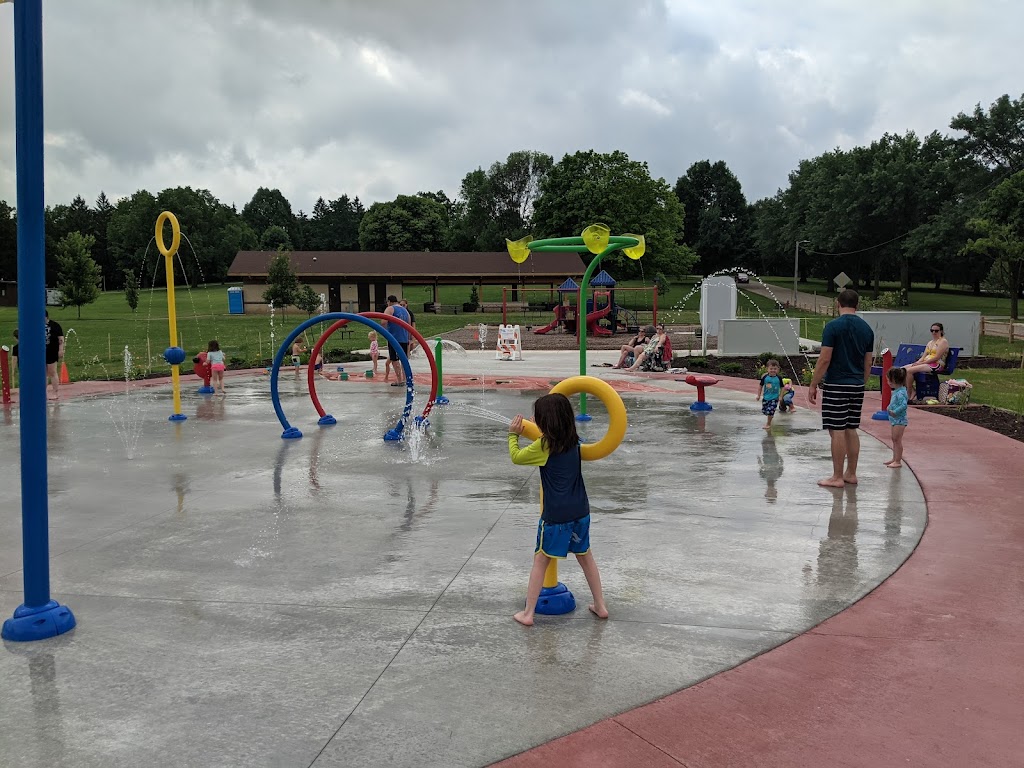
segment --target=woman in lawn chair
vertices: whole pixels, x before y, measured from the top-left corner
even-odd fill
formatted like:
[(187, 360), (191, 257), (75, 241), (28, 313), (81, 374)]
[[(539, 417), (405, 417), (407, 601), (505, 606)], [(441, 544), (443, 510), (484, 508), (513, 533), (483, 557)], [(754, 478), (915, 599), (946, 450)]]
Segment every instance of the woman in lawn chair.
[(660, 372), (666, 370), (671, 361), (671, 344), (664, 324), (659, 324), (656, 328), (650, 325), (646, 330), (652, 339), (637, 357), (633, 365), (626, 370), (632, 371), (641, 370), (652, 372)]

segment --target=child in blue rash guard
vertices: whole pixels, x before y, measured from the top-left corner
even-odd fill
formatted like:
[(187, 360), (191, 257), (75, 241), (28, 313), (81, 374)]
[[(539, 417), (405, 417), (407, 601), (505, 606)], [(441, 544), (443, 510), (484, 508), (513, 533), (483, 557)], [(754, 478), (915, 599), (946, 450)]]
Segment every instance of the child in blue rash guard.
[(894, 469), (902, 466), (903, 444), (903, 436), (908, 424), (907, 412), (909, 400), (906, 384), (908, 376), (905, 368), (895, 366), (890, 368), (887, 374), (887, 378), (892, 390), (890, 401), (887, 411), (892, 432), (893, 456), (885, 465)]
[(563, 559), (572, 551), (583, 571), (594, 600), (588, 609), (600, 618), (608, 618), (608, 613), (603, 597), (600, 575), (589, 544), (590, 509), (581, 469), (580, 444), (571, 403), (563, 394), (551, 394), (540, 397), (534, 404), (534, 419), (543, 436), (525, 448), (519, 448), (519, 437), (523, 431), (523, 416), (518, 414), (510, 425), (508, 439), (510, 456), (513, 464), (539, 467), (542, 487), (542, 511), (538, 529), (534, 560), (529, 579), (525, 609), (515, 614), (513, 619), (526, 626), (533, 626), (535, 609), (540, 594), (546, 570), (552, 558)]
[(763, 428), (770, 431), (773, 418), (778, 406), (783, 385), (783, 381), (779, 374), (780, 365), (777, 360), (769, 359), (766, 366), (767, 372), (760, 378), (760, 384), (756, 398), (762, 401), (762, 413), (768, 418)]

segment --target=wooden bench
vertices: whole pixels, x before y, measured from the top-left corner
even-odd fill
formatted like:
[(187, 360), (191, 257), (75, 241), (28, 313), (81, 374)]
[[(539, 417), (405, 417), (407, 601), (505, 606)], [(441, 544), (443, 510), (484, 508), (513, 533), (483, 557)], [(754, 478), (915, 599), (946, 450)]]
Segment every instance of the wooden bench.
[[(928, 373), (923, 372), (915, 374), (916, 395), (918, 399), (937, 398), (939, 390), (939, 375), (952, 375), (956, 368), (959, 354), (963, 348), (955, 347), (950, 347), (946, 359), (945, 367), (934, 372)], [(893, 367), (901, 367), (913, 364), (924, 354), (926, 345), (916, 344), (900, 344), (893, 358)], [(881, 366), (872, 366), (871, 374), (881, 377), (883, 373)]]

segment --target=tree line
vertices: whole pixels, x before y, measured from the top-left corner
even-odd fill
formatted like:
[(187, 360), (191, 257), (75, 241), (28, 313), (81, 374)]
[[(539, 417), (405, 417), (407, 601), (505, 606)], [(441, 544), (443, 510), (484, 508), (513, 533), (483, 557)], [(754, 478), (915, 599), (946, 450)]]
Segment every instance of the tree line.
[[(112, 204), (102, 192), (91, 207), (82, 197), (46, 209), (47, 253), (60, 253), (59, 244), (73, 232), (93, 240), (88, 249), (106, 288), (120, 288), (130, 279), (145, 287), (163, 280), (151, 242), (154, 222), (161, 209), (175, 212), (183, 230), (182, 263), (189, 283), (222, 281), (238, 250), (494, 251), (503, 249), (505, 239), (576, 234), (593, 221), (604, 221), (615, 231), (645, 233), (649, 252), (641, 263), (618, 257), (609, 264), (618, 278), (712, 272), (736, 266), (767, 274), (789, 274), (798, 247), (802, 277), (830, 277), (845, 270), (859, 287), (879, 288), (880, 281), (899, 280), (906, 293), (913, 282), (962, 285), (1020, 295), (1024, 282), (1024, 100), (1002, 96), (986, 110), (979, 105), (952, 118), (949, 127), (959, 134), (886, 134), (869, 145), (830, 151), (800, 163), (774, 196), (748, 203), (738, 179), (723, 160), (693, 162), (673, 187), (622, 152), (580, 151), (558, 160), (536, 151), (518, 151), (488, 167), (467, 172), (454, 199), (443, 191), (406, 194), (365, 208), (358, 197), (318, 198), (311, 213), (295, 212), (280, 190), (260, 188), (241, 211), (216, 199), (209, 191), (177, 186), (154, 195), (143, 189)], [(15, 277), (15, 210), (0, 200), (0, 279)], [(57, 263), (48, 261), (48, 284), (56, 282)]]

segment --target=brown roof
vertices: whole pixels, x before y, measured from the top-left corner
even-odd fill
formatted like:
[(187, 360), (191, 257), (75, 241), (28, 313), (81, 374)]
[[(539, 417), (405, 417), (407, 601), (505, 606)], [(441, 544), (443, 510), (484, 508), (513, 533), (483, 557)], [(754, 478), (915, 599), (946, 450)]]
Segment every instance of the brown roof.
[[(507, 252), (375, 252), (353, 251), (295, 251), (290, 253), (292, 267), (300, 278), (323, 277), (405, 279), (478, 279), (523, 280), (542, 279), (546, 282), (581, 275), (585, 269), (582, 260), (577, 253), (544, 253), (532, 255), (522, 264), (513, 263)], [(264, 277), (267, 273), (267, 265), (276, 252), (262, 251), (238, 251), (228, 271), (230, 277)]]

